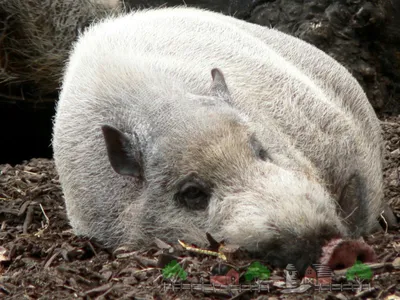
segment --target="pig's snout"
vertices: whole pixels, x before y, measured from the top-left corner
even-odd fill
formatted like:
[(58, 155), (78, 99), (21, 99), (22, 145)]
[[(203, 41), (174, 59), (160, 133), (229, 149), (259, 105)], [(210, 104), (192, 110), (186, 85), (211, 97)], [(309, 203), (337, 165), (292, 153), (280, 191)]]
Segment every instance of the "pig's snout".
[(350, 267), (354, 265), (357, 260), (363, 263), (374, 262), (377, 258), (375, 253), (373, 249), (362, 240), (350, 240), (334, 239), (329, 242), (324, 246), (322, 250), (321, 263), (329, 266), (333, 270), (342, 269)]
[(270, 176), (267, 180), (261, 181), (257, 178), (248, 186), (245, 192), (228, 199), (230, 203), (234, 203), (228, 211), (232, 217), (226, 223), (223, 235), (228, 237), (229, 242), (240, 245), (247, 249), (255, 259), (261, 259), (274, 267), (285, 268), (290, 264), (294, 266), (300, 275), (304, 275), (307, 268), (316, 264), (322, 264), (334, 270), (351, 267), (358, 260), (364, 263), (375, 261), (375, 252), (361, 239), (355, 240), (336, 212), (337, 208), (333, 199), (317, 181), (308, 180), (300, 174), (287, 172), (281, 169), (275, 170), (279, 175)]
[[(331, 270), (335, 270), (352, 267), (358, 261), (364, 263), (373, 262), (377, 259), (374, 250), (364, 242), (360, 240), (345, 240), (335, 237), (336, 238), (326, 239), (327, 242), (319, 244), (318, 241), (313, 243), (309, 240), (292, 241), (287, 247), (275, 244), (275, 248), (271, 244), (269, 249), (263, 248), (268, 251), (262, 258), (274, 266), (284, 268), (289, 264), (293, 264), (298, 272), (299, 276), (304, 276), (306, 269), (315, 264), (322, 264), (328, 266)], [(261, 258), (263, 250), (257, 253), (253, 252), (253, 256)]]

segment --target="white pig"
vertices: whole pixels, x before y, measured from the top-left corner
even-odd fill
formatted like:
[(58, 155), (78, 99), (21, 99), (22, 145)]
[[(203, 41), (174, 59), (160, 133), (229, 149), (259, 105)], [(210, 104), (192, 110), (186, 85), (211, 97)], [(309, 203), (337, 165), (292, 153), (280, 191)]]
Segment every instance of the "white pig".
[(54, 123), (53, 147), (56, 166), (65, 197), (68, 216), (76, 234), (95, 238), (110, 247), (127, 242), (137, 247), (145, 247), (156, 237), (172, 242), (182, 239), (203, 246), (206, 233), (242, 247), (277, 266), (293, 263), (301, 273), (311, 263), (324, 263), (335, 269), (351, 266), (357, 259), (366, 262), (375, 260), (374, 251), (359, 238), (374, 229), (382, 209), (382, 139), (378, 120), (361, 87), (345, 68), (326, 54), (309, 44), (281, 32), (201, 9), (177, 7), (144, 10), (109, 18), (89, 27), (74, 45), (66, 68)]

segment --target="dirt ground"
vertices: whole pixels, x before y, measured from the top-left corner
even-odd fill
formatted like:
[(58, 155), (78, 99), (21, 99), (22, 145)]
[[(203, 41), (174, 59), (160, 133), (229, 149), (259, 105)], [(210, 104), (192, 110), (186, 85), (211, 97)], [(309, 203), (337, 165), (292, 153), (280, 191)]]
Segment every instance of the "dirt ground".
[[(372, 289), (360, 291), (323, 292), (310, 288), (306, 291), (294, 290), (288, 295), (279, 284), (272, 285), (269, 293), (265, 292), (230, 292), (226, 289), (197, 291), (173, 291), (164, 289), (168, 279), (163, 278), (161, 267), (171, 260), (171, 255), (176, 256), (189, 275), (186, 282), (194, 284), (201, 282), (209, 283), (212, 268), (214, 273), (220, 262), (218, 258), (204, 254), (196, 254), (185, 250), (179, 245), (172, 248), (159, 240), (153, 247), (137, 253), (127, 246), (112, 250), (101, 248), (96, 242), (74, 236), (69, 227), (61, 192), (54, 166), (53, 161), (45, 159), (33, 159), (15, 167), (0, 164), (0, 298), (5, 299), (188, 299), (196, 298), (217, 299), (297, 299), (360, 299), (371, 298), (400, 299), (400, 277), (400, 230), (378, 233), (367, 238), (368, 243), (374, 246), (379, 258), (379, 262), (370, 266), (374, 274), (371, 283)], [(385, 163), (385, 196), (399, 218), (400, 214), (400, 115), (398, 116), (380, 116), (384, 132), (386, 148)], [(249, 265), (249, 260), (239, 257), (229, 262), (239, 270), (242, 282), (244, 267)], [(272, 274), (275, 281), (283, 280), (283, 270), (273, 270)], [(343, 272), (335, 272), (334, 281), (343, 282)]]

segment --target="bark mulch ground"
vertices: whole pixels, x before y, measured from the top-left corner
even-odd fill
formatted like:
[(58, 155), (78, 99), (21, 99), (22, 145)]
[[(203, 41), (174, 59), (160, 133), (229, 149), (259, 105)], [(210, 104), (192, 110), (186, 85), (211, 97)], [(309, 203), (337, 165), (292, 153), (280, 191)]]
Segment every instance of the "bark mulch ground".
[[(42, 159), (34, 159), (14, 167), (0, 164), (0, 298), (5, 299), (188, 299), (196, 298), (221, 299), (268, 299), (360, 299), (371, 298), (400, 299), (400, 230), (379, 233), (368, 237), (367, 242), (375, 247), (380, 262), (369, 266), (374, 274), (372, 280), (363, 282), (370, 284), (368, 289), (349, 291), (320, 291), (315, 287), (308, 285), (292, 288), (285, 286), (284, 270), (273, 270), (269, 279), (261, 283), (265, 286), (269, 283), (270, 291), (231, 291), (227, 288), (210, 287), (210, 282), (221, 282), (224, 278), (211, 276), (216, 274), (222, 276), (230, 268), (217, 257), (188, 251), (179, 245), (169, 245), (157, 240), (153, 247), (139, 252), (124, 246), (114, 250), (104, 249), (93, 241), (74, 236), (70, 229), (66, 215), (61, 191), (52, 160)], [(400, 116), (380, 116), (386, 144), (385, 167), (385, 196), (399, 218), (400, 214)], [(186, 287), (190, 284), (193, 290), (179, 290), (179, 284), (171, 285), (171, 281), (162, 270), (173, 258), (178, 258), (179, 264), (187, 272)], [(241, 256), (231, 259), (230, 264), (236, 267), (242, 283), (251, 261)], [(333, 278), (336, 284), (350, 284), (346, 279), (344, 271), (335, 271)]]

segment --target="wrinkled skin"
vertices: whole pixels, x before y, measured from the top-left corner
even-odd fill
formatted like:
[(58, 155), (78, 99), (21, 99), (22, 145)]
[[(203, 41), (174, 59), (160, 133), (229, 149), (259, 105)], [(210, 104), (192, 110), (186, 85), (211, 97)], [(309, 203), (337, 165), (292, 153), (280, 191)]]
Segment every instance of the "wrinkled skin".
[(201, 245), (205, 243), (205, 231), (219, 239), (242, 246), (258, 257), (266, 259), (278, 267), (292, 262), (302, 272), (311, 263), (325, 263), (334, 268), (348, 267), (358, 258), (366, 262), (376, 259), (373, 250), (358, 239), (376, 228), (379, 215), (383, 209), (381, 158), (382, 142), (378, 120), (362, 90), (353, 77), (338, 63), (314, 47), (285, 34), (218, 14), (189, 8), (175, 8), (144, 11), (117, 18), (111, 18), (89, 28), (75, 45), (67, 66), (54, 124), (54, 156), (65, 198), (68, 215), (76, 234), (93, 237), (110, 246), (129, 243), (137, 247), (147, 246), (156, 237), (172, 242), (181, 239)]

